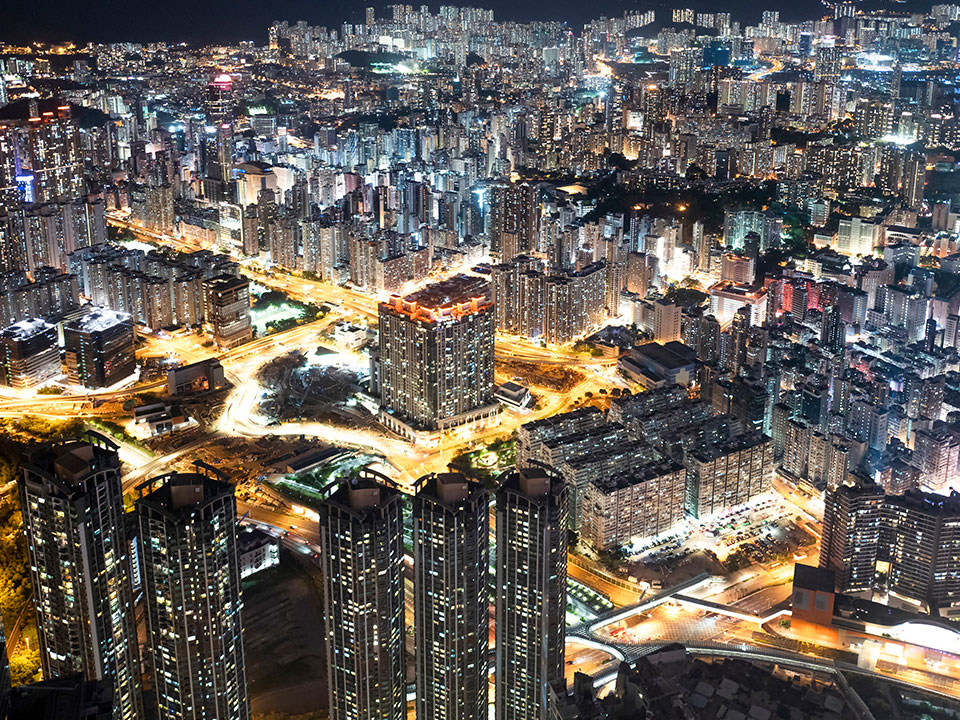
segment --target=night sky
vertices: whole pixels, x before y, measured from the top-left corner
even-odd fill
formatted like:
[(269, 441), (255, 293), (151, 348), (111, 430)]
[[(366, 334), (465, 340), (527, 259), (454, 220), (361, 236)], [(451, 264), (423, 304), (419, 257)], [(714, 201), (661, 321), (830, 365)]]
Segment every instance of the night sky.
[[(373, 3), (360, 0), (163, 0), (159, 2), (140, 2), (132, 0), (0, 0), (0, 40), (18, 42), (51, 41), (101, 42), (162, 40), (201, 43), (246, 40), (265, 43), (267, 26), (274, 20), (306, 20), (314, 25), (336, 26), (343, 22), (361, 22), (366, 5), (384, 8), (388, 2)], [(513, 20), (560, 19), (579, 27), (583, 22), (599, 15), (618, 16), (628, 9), (688, 7), (706, 11), (729, 11), (738, 19), (756, 23), (763, 9), (780, 9), (785, 21), (821, 16), (826, 10), (818, 0), (798, 0), (774, 4), (747, 0), (673, 0), (669, 3), (646, 0), (599, 0), (592, 2), (567, 0), (443, 0), (443, 4), (492, 7), (499, 18)], [(929, 9), (932, 1), (909, 0), (911, 6)], [(882, 7), (905, 9), (908, 5), (883, 3)], [(435, 0), (429, 6), (435, 12), (440, 3)], [(421, 3), (407, 1), (416, 7)]]

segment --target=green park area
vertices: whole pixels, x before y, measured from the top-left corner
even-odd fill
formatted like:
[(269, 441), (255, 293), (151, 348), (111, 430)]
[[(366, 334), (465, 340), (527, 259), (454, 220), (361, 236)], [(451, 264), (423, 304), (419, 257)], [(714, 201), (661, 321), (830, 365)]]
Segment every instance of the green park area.
[(288, 301), (262, 307), (256, 307), (251, 310), (251, 319), (259, 337), (269, 334), (268, 328), (272, 329), (278, 326), (282, 327), (288, 324), (292, 327), (303, 317), (304, 313), (303, 309), (297, 305), (291, 305)]
[(260, 295), (251, 307), (251, 318), (257, 337), (262, 337), (289, 329), (302, 324), (312, 322), (325, 314), (323, 308), (311, 303), (304, 303), (290, 299), (285, 293), (274, 291), (267, 291)]
[(293, 500), (312, 506), (324, 501), (328, 496), (322, 491), (338, 479), (349, 477), (357, 473), (376, 459), (372, 456), (364, 454), (350, 453), (345, 456), (341, 454), (331, 461), (303, 472), (284, 476), (273, 481), (273, 485), (279, 492)]
[(478, 480), (492, 480), (502, 472), (515, 464), (516, 454), (516, 441), (512, 437), (502, 440), (498, 440), (485, 447), (476, 449), (459, 455), (451, 462), (451, 466)]

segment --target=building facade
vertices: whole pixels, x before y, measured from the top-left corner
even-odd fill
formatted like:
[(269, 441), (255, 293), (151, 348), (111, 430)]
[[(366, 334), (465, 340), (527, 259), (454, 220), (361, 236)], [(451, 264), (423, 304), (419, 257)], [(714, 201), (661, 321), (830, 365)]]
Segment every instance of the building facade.
[(581, 525), (583, 537), (597, 549), (620, 547), (634, 539), (657, 536), (682, 521), (684, 516), (685, 470), (681, 465), (670, 462), (655, 462), (641, 465), (628, 471), (598, 479), (588, 485), (582, 504), (583, 510)]
[(760, 433), (751, 433), (735, 437), (728, 441), (705, 447), (686, 455), (686, 511), (696, 518), (702, 518), (747, 502), (758, 495), (769, 490), (775, 465), (771, 438)]
[(402, 495), (384, 478), (370, 474), (340, 486), (319, 509), (321, 557), (324, 589), (324, 613), (327, 659), (327, 681), (330, 700), (329, 712), (331, 720), (404, 720), (406, 713)]
[(218, 470), (198, 461), (194, 472), (169, 474), (155, 478), (142, 485), (135, 505), (139, 526), (140, 551), (149, 640), (160, 719), (189, 719), (248, 720), (250, 712), (246, 683), (242, 620), (243, 607), (236, 533), (237, 514), (233, 487)]
[(393, 296), (379, 307), (379, 371), (381, 395), (381, 420), (395, 429), (439, 431), (460, 425), (496, 411), (493, 405), (494, 384), (494, 316), (489, 284), (475, 278), (460, 275), (405, 297)]
[(250, 313), (249, 282), (245, 277), (222, 275), (203, 282), (204, 298), (204, 316), (216, 341), (222, 347), (231, 349), (252, 339), (253, 331)]
[(25, 390), (37, 387), (61, 374), (60, 354), (55, 326), (42, 320), (36, 319), (22, 321), (0, 331), (0, 384), (18, 390)]
[(442, 720), (482, 720), (487, 717), (488, 699), (487, 663), (489, 626), (489, 493), (480, 485), (455, 472), (424, 477), (413, 503), (414, 580), (417, 687), (417, 716)]
[(88, 388), (99, 388), (108, 387), (129, 377), (136, 371), (133, 324), (130, 315), (99, 308), (78, 319), (67, 322), (63, 325), (64, 347), (64, 365), (68, 382)]
[(825, 505), (819, 567), (835, 570), (838, 591), (846, 593), (871, 592), (874, 585), (880, 540), (880, 521), (883, 513), (884, 497), (882, 489), (871, 483), (852, 485), (845, 484), (826, 492), (824, 499)]
[(40, 447), (24, 465), (20, 485), (20, 498), (37, 611), (37, 623), (42, 668), (45, 677), (59, 677), (80, 673), (90, 680), (108, 679), (114, 687), (114, 720), (135, 720), (144, 717), (134, 604), (131, 587), (129, 548), (124, 522), (120, 461), (115, 444), (99, 434), (89, 433), (81, 440), (71, 440)]
[(564, 678), (564, 655), (567, 560), (567, 486), (561, 479), (541, 466), (512, 471), (497, 492), (496, 555), (496, 719), (501, 720), (537, 720), (546, 717), (549, 684)]

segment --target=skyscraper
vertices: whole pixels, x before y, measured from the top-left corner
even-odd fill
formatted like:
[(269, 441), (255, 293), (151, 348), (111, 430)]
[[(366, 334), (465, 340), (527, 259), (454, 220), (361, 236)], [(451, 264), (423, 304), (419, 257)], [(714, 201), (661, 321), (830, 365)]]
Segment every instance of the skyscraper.
[(140, 485), (136, 504), (148, 631), (160, 719), (175, 720), (248, 720), (250, 713), (247, 695), (242, 630), (242, 600), (236, 538), (236, 508), (233, 487), (222, 473), (205, 463), (196, 462), (194, 472), (165, 474)]
[(235, 102), (233, 95), (233, 79), (228, 73), (221, 73), (212, 79), (207, 88), (206, 107), (206, 117), (209, 125), (218, 125), (230, 122)]
[[(856, 484), (847, 484), (826, 493), (820, 566), (835, 571), (838, 591), (849, 593), (864, 593), (868, 597), (885, 590), (928, 612), (954, 604), (960, 596), (960, 564), (957, 559), (960, 548), (960, 494), (953, 492), (948, 496), (911, 489), (900, 495), (884, 495), (883, 489), (868, 478), (851, 474)], [(886, 570), (886, 588), (881, 585), (880, 569)]]
[(489, 493), (480, 485), (457, 473), (443, 473), (422, 478), (419, 491), (414, 500), (413, 516), (415, 621), (417, 685), (417, 716), (439, 720), (483, 720), (487, 715), (487, 665), (489, 622)]
[(65, 323), (63, 327), (64, 343), (64, 365), (69, 382), (89, 388), (108, 387), (132, 375), (136, 369), (133, 323), (130, 315), (103, 308), (98, 308), (81, 318)]
[(205, 281), (203, 285), (204, 295), (204, 315), (218, 344), (225, 348), (232, 348), (251, 340), (253, 332), (250, 314), (249, 281), (243, 277), (224, 274)]
[(0, 384), (17, 389), (28, 389), (38, 386), (60, 374), (61, 368), (56, 327), (40, 319), (22, 321), (0, 331)]
[(203, 192), (208, 199), (216, 201), (229, 200), (232, 195), (231, 189), (234, 143), (232, 121), (234, 98), (232, 83), (233, 79), (229, 74), (223, 73), (214, 77), (207, 88), (206, 103), (206, 116), (208, 127), (206, 139), (206, 177), (203, 183)]
[(330, 698), (329, 717), (333, 720), (401, 720), (405, 719), (406, 697), (404, 657), (404, 608), (402, 495), (387, 478), (365, 470), (361, 476), (341, 485), (319, 509), (321, 557), (324, 588), (324, 618), (327, 643), (327, 679)]
[(843, 54), (843, 47), (824, 45), (819, 45), (816, 51), (814, 75), (814, 80), (817, 81), (828, 79), (835, 79), (839, 78), (842, 72)]
[(494, 349), (495, 321), (489, 283), (474, 277), (458, 275), (405, 297), (394, 296), (379, 305), (379, 347), (382, 420), (393, 429), (408, 435), (418, 430), (439, 431), (463, 424), (497, 412), (492, 400), (494, 388)]
[(902, 496), (886, 496), (884, 504), (881, 539), (890, 546), (882, 548), (890, 557), (889, 590), (903, 597), (937, 606), (952, 605), (960, 596), (960, 563), (957, 558), (960, 553), (960, 495), (954, 492), (947, 496), (910, 490)]
[(826, 492), (819, 565), (823, 568), (833, 569), (837, 574), (837, 589), (842, 592), (853, 593), (870, 591), (874, 585), (878, 549), (884, 500), (883, 489), (871, 482), (862, 482), (855, 485), (845, 484)]
[(904, 173), (901, 194), (906, 205), (911, 208), (920, 209), (923, 203), (926, 167), (925, 155), (921, 152), (909, 153), (904, 165)]
[(545, 717), (549, 683), (563, 679), (566, 599), (568, 490), (562, 479), (542, 466), (519, 469), (511, 472), (497, 492), (496, 555), (496, 716), (498, 720), (539, 720)]
[(528, 183), (513, 184), (493, 187), (492, 191), (490, 225), (491, 251), (495, 254), (499, 254), (503, 262), (507, 262), (517, 255), (524, 254), (536, 250), (536, 243), (539, 214), (536, 187)]
[(683, 86), (693, 82), (704, 61), (704, 53), (702, 48), (694, 47), (673, 49), (669, 58), (669, 82), (676, 86)]
[(223, 123), (216, 126), (214, 136), (207, 139), (207, 176), (203, 182), (204, 196), (213, 201), (221, 201), (230, 200), (233, 194), (232, 185), (233, 130), (229, 123)]
[(842, 319), (839, 305), (830, 305), (824, 309), (821, 318), (821, 344), (826, 348), (833, 352), (841, 352), (845, 344), (846, 326)]
[(20, 486), (21, 505), (36, 603), (41, 662), (45, 678), (81, 673), (91, 680), (108, 678), (114, 686), (114, 720), (133, 720), (143, 717), (138, 649), (126, 534), (124, 525), (120, 462), (114, 442), (92, 431), (81, 440), (71, 440), (46, 445), (35, 451), (24, 465)]
[(653, 333), (655, 342), (664, 343), (681, 340), (681, 325), (682, 307), (664, 299), (659, 299), (654, 304), (654, 312)]
[[(60, 197), (75, 198), (82, 196), (86, 191), (83, 173), (84, 155), (77, 122), (73, 119), (71, 106), (54, 100), (31, 100), (22, 100), (5, 106), (0, 114), (0, 176), (5, 178), (6, 182), (0, 192), (0, 211), (13, 209), (18, 202), (31, 203), (44, 203)], [(16, 189), (14, 193), (7, 193), (7, 189)]]

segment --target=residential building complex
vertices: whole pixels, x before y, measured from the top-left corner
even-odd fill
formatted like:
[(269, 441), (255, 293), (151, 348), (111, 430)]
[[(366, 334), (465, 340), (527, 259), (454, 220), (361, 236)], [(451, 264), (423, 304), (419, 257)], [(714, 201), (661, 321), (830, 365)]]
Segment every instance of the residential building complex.
[(465, 720), (482, 720), (488, 713), (489, 573), (489, 493), (481, 485), (455, 473), (442, 473), (423, 478), (413, 504), (415, 652), (417, 695), (417, 711), (421, 716)]
[(497, 559), (495, 592), (497, 641), (496, 646), (495, 709), (498, 720), (519, 720), (545, 717), (549, 684), (563, 678), (565, 665), (564, 644), (566, 603), (565, 596), (567, 569), (568, 489), (559, 477), (542, 467), (532, 466), (513, 471), (497, 491), (496, 504)]
[(198, 461), (190, 473), (174, 473), (153, 478), (137, 488), (136, 511), (151, 664), (160, 717), (215, 717), (230, 720), (246, 720), (250, 717), (243, 639), (241, 573), (237, 544), (235, 492), (227, 477), (213, 467)]
[(445, 430), (496, 414), (496, 407), (492, 403), (495, 388), (493, 372), (494, 348), (494, 318), (489, 285), (479, 279), (466, 276), (457, 276), (405, 297), (394, 296), (379, 306), (379, 384), (383, 423), (408, 436), (418, 430), (435, 431)]
[(19, 485), (21, 504), (37, 610), (37, 623), (43, 672), (46, 677), (62, 677), (79, 673), (90, 680), (108, 680), (113, 686), (113, 715), (117, 720), (136, 720), (144, 717), (140, 663), (131, 580), (131, 567), (123, 514), (123, 501), (117, 445), (103, 436), (90, 432), (82, 439), (50, 444), (36, 450), (24, 466)]
[(370, 475), (342, 483), (320, 508), (320, 541), (324, 590), (324, 627), (326, 639), (327, 681), (331, 720), (403, 720), (406, 710), (403, 553), (403, 503), (401, 493), (376, 477)]

